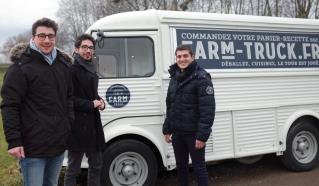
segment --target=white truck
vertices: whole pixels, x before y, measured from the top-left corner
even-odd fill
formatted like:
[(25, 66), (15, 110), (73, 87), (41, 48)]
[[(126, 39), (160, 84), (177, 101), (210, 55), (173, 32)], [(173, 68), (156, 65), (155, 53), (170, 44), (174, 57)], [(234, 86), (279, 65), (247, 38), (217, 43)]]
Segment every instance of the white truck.
[[(246, 162), (253, 162), (263, 155), (273, 153), (280, 156), (285, 166), (290, 170), (299, 171), (311, 170), (318, 165), (319, 156), (319, 20), (313, 20), (204, 13), (148, 10), (115, 14), (98, 20), (86, 31), (96, 37), (96, 68), (100, 75), (99, 86), (99, 93), (107, 103), (106, 108), (101, 114), (106, 142), (104, 152), (103, 185), (154, 185), (159, 169), (171, 170), (176, 167), (172, 145), (165, 143), (162, 133), (162, 126), (166, 112), (165, 100), (169, 79), (168, 68), (174, 61), (174, 49), (181, 44), (189, 44), (193, 47), (196, 61), (211, 74), (215, 90), (216, 106), (216, 115), (211, 135), (206, 145), (206, 158), (208, 162), (234, 158)], [(83, 163), (84, 168), (88, 164)]]

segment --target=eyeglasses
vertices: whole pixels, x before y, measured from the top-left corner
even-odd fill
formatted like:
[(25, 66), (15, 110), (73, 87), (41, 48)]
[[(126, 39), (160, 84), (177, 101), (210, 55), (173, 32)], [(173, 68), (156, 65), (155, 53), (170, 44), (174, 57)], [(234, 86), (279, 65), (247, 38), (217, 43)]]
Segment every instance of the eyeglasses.
[(84, 50), (89, 50), (87, 49), (94, 50), (94, 46), (82, 45), (79, 47)]
[(55, 38), (56, 37), (55, 34), (46, 34), (42, 33), (34, 35), (38, 37), (40, 41), (44, 41), (46, 38), (47, 36), (49, 40), (49, 41), (53, 41)]

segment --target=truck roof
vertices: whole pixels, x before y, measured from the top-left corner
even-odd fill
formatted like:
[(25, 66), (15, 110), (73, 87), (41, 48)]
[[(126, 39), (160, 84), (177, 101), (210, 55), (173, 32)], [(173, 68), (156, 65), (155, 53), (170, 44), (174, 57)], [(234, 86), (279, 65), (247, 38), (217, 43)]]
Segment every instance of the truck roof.
[(319, 24), (319, 20), (311, 19), (287, 18), (274, 17), (231, 14), (206, 13), (198, 12), (170, 11), (149, 9), (151, 10), (140, 11), (136, 11), (120, 13), (107, 16), (95, 22), (88, 30), (136, 30), (148, 30), (159, 29), (160, 25), (163, 24), (179, 25), (180, 26), (190, 24), (194, 27), (201, 27), (205, 26), (212, 27), (212, 26), (221, 27), (229, 25), (238, 26), (237, 28), (249, 29), (249, 27), (270, 26), (284, 28), (289, 28), (294, 27), (294, 25), (302, 29), (312, 30), (318, 32)]

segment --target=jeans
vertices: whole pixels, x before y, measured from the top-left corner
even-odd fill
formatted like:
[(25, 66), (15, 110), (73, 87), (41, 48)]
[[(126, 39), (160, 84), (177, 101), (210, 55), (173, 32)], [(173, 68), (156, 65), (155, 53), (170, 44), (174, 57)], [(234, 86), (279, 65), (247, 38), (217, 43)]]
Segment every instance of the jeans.
[(206, 167), (205, 158), (205, 146), (201, 149), (196, 149), (195, 147), (195, 143), (196, 139), (194, 135), (179, 135), (173, 134), (172, 139), (172, 143), (174, 151), (176, 162), (178, 179), (179, 183), (180, 186), (188, 186), (188, 173), (189, 153), (190, 155), (192, 160), (192, 164), (196, 175), (197, 181), (199, 186), (208, 186), (208, 175)]
[[(88, 158), (88, 162), (89, 166), (88, 171), (88, 176), (87, 180), (88, 186), (100, 186), (101, 177), (102, 161), (102, 152), (98, 151), (94, 151), (96, 152), (86, 152), (85, 153)], [(84, 152), (78, 152), (68, 151), (68, 166), (66, 170), (64, 182), (64, 186), (76, 186), (76, 179), (77, 175), (81, 172), (81, 164), (84, 153)]]
[(23, 180), (24, 186), (57, 186), (58, 182), (58, 180), (64, 157), (64, 153), (61, 154), (56, 156), (45, 158), (24, 158), (20, 160), (20, 164), (23, 177)]

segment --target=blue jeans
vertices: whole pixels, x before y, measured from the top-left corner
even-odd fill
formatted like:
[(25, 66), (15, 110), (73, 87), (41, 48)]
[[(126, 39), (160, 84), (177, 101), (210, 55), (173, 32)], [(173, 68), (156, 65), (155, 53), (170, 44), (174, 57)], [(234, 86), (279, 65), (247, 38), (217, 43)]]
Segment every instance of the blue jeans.
[(179, 186), (188, 186), (188, 172), (189, 154), (192, 160), (192, 164), (197, 178), (198, 186), (208, 186), (208, 173), (206, 168), (205, 157), (205, 146), (201, 149), (196, 149), (195, 146), (196, 137), (193, 135), (185, 135), (187, 134), (179, 135), (173, 134), (172, 139), (172, 143), (174, 151), (177, 169), (178, 180), (179, 182)]
[(58, 182), (58, 180), (64, 157), (64, 153), (61, 154), (56, 156), (55, 156), (47, 158), (25, 158), (20, 160), (20, 164), (23, 177), (23, 180), (24, 186), (57, 186)]

